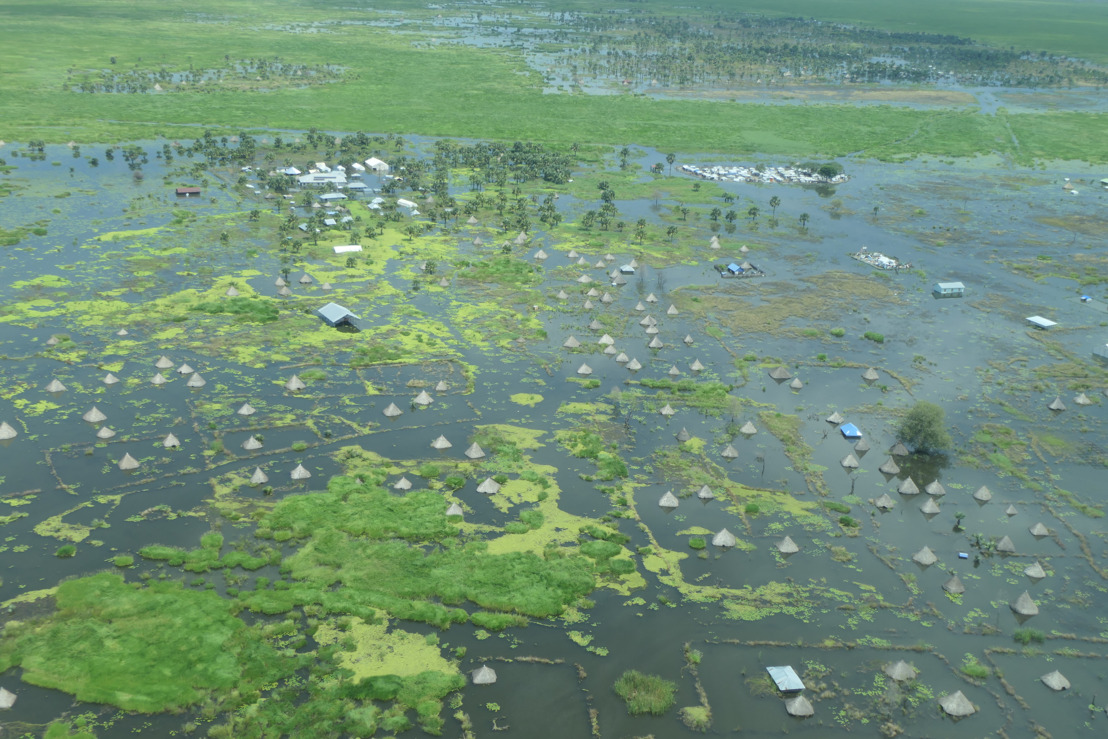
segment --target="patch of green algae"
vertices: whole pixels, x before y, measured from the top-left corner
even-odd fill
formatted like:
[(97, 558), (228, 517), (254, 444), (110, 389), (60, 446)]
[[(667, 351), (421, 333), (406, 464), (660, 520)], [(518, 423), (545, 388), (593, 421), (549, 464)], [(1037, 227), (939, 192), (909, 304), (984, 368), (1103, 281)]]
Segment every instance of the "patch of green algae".
[(456, 664), (444, 658), (439, 647), (428, 642), (425, 636), (390, 627), (386, 619), (376, 623), (368, 623), (359, 618), (353, 618), (347, 630), (341, 630), (330, 624), (322, 624), (317, 628), (314, 638), (322, 646), (337, 644), (344, 645), (344, 651), (339, 652), (338, 663), (352, 672), (356, 681), (379, 675), (413, 676), (428, 671), (442, 672), (453, 675), (460, 674)]
[(528, 407), (534, 407), (544, 400), (543, 395), (532, 393), (516, 393), (509, 396), (509, 399), (516, 404)]

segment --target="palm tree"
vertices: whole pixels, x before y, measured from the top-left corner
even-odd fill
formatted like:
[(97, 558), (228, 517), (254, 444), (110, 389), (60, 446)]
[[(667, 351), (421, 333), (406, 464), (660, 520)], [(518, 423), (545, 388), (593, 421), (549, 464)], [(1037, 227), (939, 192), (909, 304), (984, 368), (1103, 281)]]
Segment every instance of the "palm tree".
[(809, 213), (803, 212), (805, 213), (801, 213), (798, 219), (802, 228), (807, 229), (807, 224), (810, 218)]
[(780, 198), (776, 196), (772, 196), (769, 202), (772, 209), (772, 217), (775, 217), (776, 208), (780, 206), (781, 202)]
[(676, 155), (673, 153), (668, 153), (665, 158), (669, 166), (670, 175), (672, 175), (672, 167), (676, 159)]
[(748, 215), (753, 222), (757, 217), (760, 211), (756, 206), (751, 206), (748, 210)]

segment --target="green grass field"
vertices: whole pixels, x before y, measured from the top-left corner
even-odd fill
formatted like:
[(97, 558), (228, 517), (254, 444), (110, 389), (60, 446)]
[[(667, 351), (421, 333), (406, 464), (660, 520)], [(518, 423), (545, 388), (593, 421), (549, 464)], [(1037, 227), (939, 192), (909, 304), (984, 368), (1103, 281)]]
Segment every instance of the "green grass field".
[[(396, 32), (357, 23), (386, 17), (378, 4), (364, 11), (322, 3), (284, 4), (261, 0), (217, 4), (202, 0), (183, 9), (149, 2), (66, 0), (47, 5), (18, 0), (0, 6), (0, 139), (111, 142), (156, 136), (192, 137), (198, 126), (392, 132), (570, 143), (645, 144), (666, 150), (839, 156), (854, 153), (883, 158), (924, 154), (956, 156), (996, 153), (1024, 161), (1036, 157), (1108, 161), (1104, 115), (1088, 114), (985, 116), (965, 111), (813, 105), (762, 106), (725, 102), (657, 100), (633, 96), (543, 95), (541, 78), (512, 50), (428, 44), (427, 33), (407, 27)], [(938, 14), (906, 7), (903, 18), (888, 18), (888, 4), (857, 0), (834, 6), (839, 18), (866, 17), (903, 28), (971, 34), (987, 25), (996, 40), (1081, 54), (1097, 47), (1108, 13), (1102, 6), (1072, 6), (1058, 2), (927, 2), (921, 6), (947, 9)], [(77, 77), (102, 73), (213, 70), (244, 60), (279, 56), (287, 64), (341, 66), (342, 81), (298, 87), (289, 80), (195, 85), (188, 91), (156, 94), (86, 93), (65, 90)], [(815, 4), (796, 0), (775, 6), (776, 11), (817, 16)], [(1008, 126), (1029, 136), (1026, 151), (1009, 133)], [(433, 11), (409, 8), (404, 17), (429, 16)]]

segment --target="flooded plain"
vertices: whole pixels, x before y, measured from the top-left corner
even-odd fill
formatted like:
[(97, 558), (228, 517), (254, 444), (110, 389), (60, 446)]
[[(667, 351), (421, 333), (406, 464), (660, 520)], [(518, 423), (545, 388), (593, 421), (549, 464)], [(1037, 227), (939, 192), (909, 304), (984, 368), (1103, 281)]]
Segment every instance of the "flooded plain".
[[(1108, 372), (1092, 355), (1108, 341), (1103, 173), (1071, 162), (1018, 171), (999, 161), (842, 162), (851, 180), (834, 188), (706, 182), (649, 170), (666, 156), (637, 148), (623, 170), (614, 151), (599, 165), (576, 165), (572, 183), (513, 183), (524, 210), (555, 193), (562, 223), (507, 228), (493, 195), (468, 218), (402, 214), (372, 237), (336, 231), (282, 241), (278, 224), (310, 219), (314, 198), (265, 199), (257, 173), (152, 155), (141, 176), (102, 147), (46, 147), (39, 158), (8, 142), (0, 216), (7, 235), (0, 327), (0, 418), (18, 433), (2, 445), (0, 595), (9, 621), (48, 617), (58, 583), (110, 570), (132, 583), (169, 581), (234, 602), (247, 624), (282, 621), (256, 605), (272, 579), (294, 590), (309, 578), (298, 564), (313, 545), (280, 534), (281, 506), (315, 495), (366, 460), (394, 499), (429, 491), (464, 510), (458, 536), (498, 552), (569, 553), (614, 532), (623, 566), (594, 569), (595, 588), (584, 597), (498, 631), (474, 620), (441, 629), (375, 603), (394, 636), (418, 633), (463, 675), (488, 663), (500, 679), (453, 693), (442, 710), (447, 735), (502, 730), (528, 737), (694, 735), (678, 714), (682, 706), (707, 708), (707, 734), (760, 736), (1067, 737), (1102, 734), (1107, 726), (1108, 561), (1103, 521)], [(0, 675), (19, 700), (3, 717), (8, 729), (34, 731), (57, 717), (88, 715), (96, 735), (205, 729), (227, 719), (190, 707), (179, 715), (131, 714), (23, 682), (17, 666)], [(942, 406), (954, 444), (944, 455), (892, 455), (898, 419), (919, 399)], [(676, 682), (676, 705), (662, 716), (630, 716), (611, 686), (629, 668)], [(254, 568), (188, 569), (157, 549), (195, 550), (214, 531), (225, 549), (267, 559)], [(764, 669), (791, 664), (804, 681), (815, 715), (793, 719)], [(624, 229), (585, 228), (581, 220), (598, 205), (597, 180), (609, 181)], [(360, 316), (361, 332), (330, 329), (312, 312), (332, 300)], [(863, 246), (913, 265), (898, 272), (876, 270), (850, 257)], [(455, 167), (449, 186), (460, 207), (476, 197), (467, 169)], [(714, 267), (734, 262), (756, 263), (766, 276), (724, 280)], [(977, 712), (954, 721), (938, 702), (958, 690)], [(895, 682), (882, 669), (902, 659), (916, 668), (915, 680)], [(964, 282), (964, 298), (935, 299), (933, 283)], [(836, 412), (862, 432), (863, 449), (827, 419)], [(436, 142), (413, 138), (403, 153), (430, 160)], [(363, 202), (346, 203), (361, 229), (377, 220)], [(329, 247), (357, 241), (365, 250), (349, 263)], [(1028, 618), (1011, 608), (1026, 590), (1039, 612)], [(1071, 686), (1056, 693), (1039, 679), (1056, 669)], [(224, 308), (236, 293), (250, 299), (251, 316)], [(713, 547), (711, 538), (724, 527), (738, 538), (734, 547)], [(296, 649), (307, 655), (324, 641), (314, 629)], [(177, 198), (174, 188), (198, 183), (200, 198)], [(1044, 331), (1026, 323), (1037, 314), (1058, 324)], [(740, 164), (682, 154), (681, 163)], [(923, 566), (912, 559), (926, 546), (936, 561)], [(623, 286), (611, 271), (635, 263)], [(676, 509), (658, 506), (667, 491), (678, 497)], [(494, 478), (502, 487), (491, 495), (476, 488)], [(169, 142), (138, 142), (153, 155)], [(82, 420), (94, 405), (105, 420)], [(965, 593), (946, 591), (956, 575)], [(126, 453), (139, 468), (118, 468)]]

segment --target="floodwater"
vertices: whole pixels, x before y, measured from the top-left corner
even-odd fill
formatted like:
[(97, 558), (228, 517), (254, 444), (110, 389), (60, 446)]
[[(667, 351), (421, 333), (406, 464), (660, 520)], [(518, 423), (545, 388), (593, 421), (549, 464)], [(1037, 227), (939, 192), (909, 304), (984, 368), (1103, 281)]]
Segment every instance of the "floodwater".
[[(135, 305), (132, 337), (116, 338), (117, 325), (76, 329), (44, 302), (40, 318), (10, 311), (0, 319), (0, 417), (21, 432), (5, 446), (0, 496), (18, 516), (3, 525), (0, 600), (110, 567), (111, 557), (155, 543), (193, 548), (210, 528), (250, 541), (251, 526), (219, 514), (212, 482), (261, 467), (270, 475), (274, 498), (311, 492), (340, 470), (330, 454), (351, 443), (396, 460), (459, 459), (477, 424), (506, 423), (548, 431), (533, 461), (556, 467), (561, 509), (587, 518), (606, 515), (613, 504), (587, 476), (594, 464), (570, 456), (551, 432), (576, 425), (564, 403), (596, 403), (635, 485), (631, 515), (620, 523), (632, 550), (653, 546), (688, 555), (664, 581), (635, 558), (648, 586), (628, 596), (598, 588), (582, 622), (537, 624), (484, 638), (468, 625), (454, 626), (442, 640), (468, 649), (464, 672), (488, 661), (499, 671), (497, 685), (467, 687), (463, 703), (479, 736), (504, 725), (529, 737), (587, 736), (594, 708), (601, 736), (689, 736), (673, 709), (663, 717), (629, 717), (610, 686), (626, 668), (657, 674), (678, 683), (677, 707), (698, 705), (697, 679), (711, 705), (713, 734), (835, 736), (977, 737), (1003, 729), (1008, 737), (1101, 735), (1105, 731), (1106, 547), (1102, 520), (1107, 375), (1090, 354), (1108, 339), (1105, 315), (1079, 296), (1107, 297), (1096, 231), (1067, 230), (1066, 222), (1098, 223), (1108, 195), (1091, 181), (1104, 176), (1076, 164), (1019, 172), (995, 162), (885, 164), (845, 161), (851, 180), (831, 193), (786, 186), (726, 183), (723, 190), (763, 210), (756, 222), (744, 216), (716, 253), (706, 247), (718, 225), (692, 218), (704, 246), (695, 264), (652, 263), (627, 235), (587, 257), (643, 262), (626, 287), (610, 287), (599, 268), (574, 266), (557, 239), (540, 230), (531, 235), (550, 255), (526, 309), (541, 319), (546, 338), (499, 346), (468, 343), (451, 314), (453, 302), (485, 299), (482, 285), (412, 293), (400, 299), (451, 328), (452, 362), (351, 369), (347, 357), (308, 355), (246, 366), (193, 339), (182, 349), (171, 331), (143, 319), (143, 304), (253, 269), (249, 285), (271, 297), (281, 264), (266, 238), (240, 231), (223, 247), (205, 219), (270, 207), (208, 176), (201, 200), (176, 203), (171, 192), (180, 175), (153, 159), (138, 183), (118, 157), (107, 162), (100, 147), (48, 148), (42, 161), (14, 157), (4, 148), (15, 193), (0, 200), (0, 221), (9, 227), (46, 221), (47, 233), (3, 248), (5, 301), (119, 299)], [(955, 443), (948, 456), (898, 458), (898, 476), (881, 474), (899, 413), (918, 399), (942, 405)], [(700, 503), (691, 480), (706, 476), (801, 502), (839, 502), (858, 526), (841, 526), (839, 511), (799, 518), (781, 507), (746, 513), (721, 499)], [(687, 378), (729, 384), (736, 409), (704, 411), (673, 401), (678, 414), (666, 421), (642, 379), (664, 380), (673, 365)], [(0, 682), (20, 697), (4, 721), (40, 724), (75, 709), (67, 695), (22, 684), (13, 669)], [(147, 242), (154, 250), (182, 248), (171, 264), (95, 240), (99, 233), (165, 226), (181, 208), (197, 213), (198, 229), (155, 232)], [(806, 680), (814, 717), (790, 719), (779, 695), (763, 690), (764, 667), (791, 663)], [(1020, 625), (1008, 605), (1027, 589), (1041, 610), (1023, 626), (1043, 631), (1047, 640), (1024, 652), (1011, 636)], [(759, 414), (796, 415), (809, 462), (791, 458)], [(853, 447), (825, 418), (836, 410), (860, 428), (871, 447), (852, 473), (839, 464)], [(458, 492), (471, 520), (498, 525), (512, 519), (475, 491), (480, 475)], [(698, 527), (711, 533), (726, 527), (751, 547), (695, 552), (688, 544)], [(849, 257), (863, 245), (914, 265), (900, 274), (879, 273)], [(909, 474), (921, 489), (937, 479), (946, 489), (933, 516), (919, 511), (930, 495), (900, 496), (895, 490)], [(748, 258), (768, 273), (760, 279), (720, 280), (711, 265)], [(980, 709), (956, 723), (940, 712), (937, 699), (958, 689)], [(877, 679), (884, 665), (903, 658), (921, 672), (911, 689)], [(470, 241), (504, 239), (490, 228), (461, 226), (458, 258), (483, 254)], [(188, 717), (122, 718), (106, 736), (148, 725), (169, 732)], [(785, 591), (779, 602), (754, 601), (741, 619), (726, 604), (759, 587)], [(632, 374), (595, 345), (604, 331), (644, 368)], [(95, 403), (118, 435), (104, 445), (80, 416)], [(327, 374), (296, 396), (282, 388), (289, 375), (317, 366)], [(417, 256), (389, 262), (384, 279), (406, 291)], [(682, 428), (704, 444), (705, 455), (678, 454), (685, 467), (670, 467)], [(420, 382), (450, 385), (426, 410), (410, 406)], [(582, 272), (616, 300), (586, 311)], [(1015, 554), (979, 553), (973, 541), (1010, 535)], [(126, 576), (183, 577), (185, 572), (140, 561)], [(965, 298), (935, 300), (932, 282), (964, 281)], [(619, 202), (622, 217), (659, 219), (646, 200)], [(967, 653), (996, 671), (977, 682), (959, 672)], [(361, 315), (388, 320), (368, 291), (348, 306)], [(174, 369), (185, 362), (201, 372), (208, 385), (189, 390)], [(1055, 694), (1037, 680), (1054, 669), (1068, 677), (1072, 689)], [(44, 344), (52, 334), (68, 334), (80, 352), (61, 355)], [(799, 392), (767, 376), (780, 363), (805, 383)], [(67, 532), (85, 532), (72, 559), (54, 557)], [(12, 286), (44, 274), (69, 279), (65, 288)], [(663, 349), (651, 350), (639, 320), (655, 316)], [(161, 353), (174, 360), (163, 388), (149, 384)], [(142, 470), (128, 475), (114, 466), (125, 451), (141, 460)], [(588, 206), (566, 195), (559, 201), (569, 223)], [(1049, 331), (1033, 330), (1024, 319), (1037, 313), (1059, 323)], [(655, 505), (668, 489), (683, 497), (673, 513)], [(922, 569), (910, 557), (926, 545), (939, 561)], [(685, 644), (704, 654), (694, 676), (683, 658)], [(967, 593), (952, 599), (941, 588), (955, 573)], [(568, 381), (588, 362), (596, 388)], [(1021, 573), (1037, 560), (1049, 573), (1037, 583)], [(782, 557), (774, 545), (788, 534), (800, 552)], [(533, 408), (510, 401), (515, 392), (543, 396)], [(69, 388), (53, 398), (42, 390), (52, 376)], [(263, 431), (263, 449), (245, 452), (241, 442)], [(1085, 286), (1070, 277), (1075, 265), (1092, 265)], [(387, 423), (380, 412), (392, 401), (406, 413)], [(288, 479), (299, 462), (313, 473), (306, 483)], [(294, 290), (324, 303), (327, 295), (315, 285)], [(428, 446), (441, 433), (454, 445), (440, 454)], [(260, 411), (247, 420), (232, 413), (244, 401)], [(882, 513), (871, 502), (885, 492), (896, 506)], [(994, 496), (981, 506), (970, 495), (983, 484)], [(732, 431), (749, 419), (758, 429), (749, 439)], [(182, 441), (178, 452), (160, 446), (170, 431)], [(719, 455), (729, 441), (740, 453), (731, 463)], [(590, 637), (588, 650), (569, 638), (570, 629)], [(571, 334), (584, 345), (573, 353), (561, 347)], [(107, 388), (105, 365), (125, 382)], [(239, 496), (260, 499), (263, 491), (242, 485)], [(607, 317), (605, 331), (587, 329), (593, 317)], [(1038, 521), (1051, 533), (1037, 538), (1027, 529)], [(664, 157), (643, 149), (643, 168)], [(1046, 407), (1058, 395), (1068, 407), (1059, 413)], [(988, 445), (1007, 428), (1010, 446)], [(466, 393), (465, 363), (472, 367), (473, 393)], [(860, 377), (867, 366), (879, 373), (872, 385)], [(744, 316), (760, 309), (765, 321), (752, 325)], [(782, 199), (772, 226), (768, 200)], [(652, 292), (659, 302), (634, 310)], [(43, 527), (53, 517), (72, 528)], [(1073, 403), (1083, 389), (1093, 404)]]

